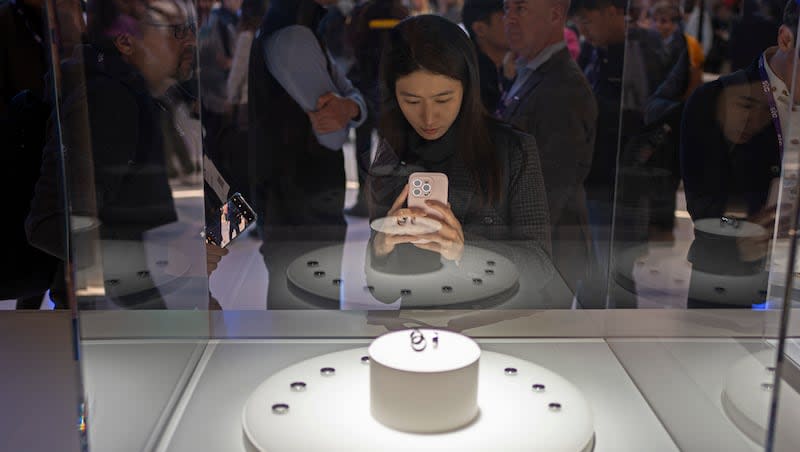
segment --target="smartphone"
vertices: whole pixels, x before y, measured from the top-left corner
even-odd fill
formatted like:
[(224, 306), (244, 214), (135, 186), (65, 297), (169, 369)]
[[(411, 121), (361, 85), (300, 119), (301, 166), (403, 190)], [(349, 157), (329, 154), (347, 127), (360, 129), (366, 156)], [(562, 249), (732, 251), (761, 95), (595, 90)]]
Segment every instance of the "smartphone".
[(449, 182), (447, 177), (444, 173), (424, 172), (414, 172), (409, 177), (409, 191), (407, 199), (407, 203), (408, 207), (416, 207), (424, 210), (434, 217), (441, 217), (439, 213), (425, 204), (426, 200), (436, 200), (446, 205), (448, 202), (448, 188)]
[(205, 236), (207, 241), (223, 248), (227, 246), (236, 238), (243, 234), (251, 224), (255, 222), (257, 216), (255, 212), (240, 193), (234, 193), (230, 199), (219, 208), (218, 213), (215, 217), (212, 224), (206, 226)]

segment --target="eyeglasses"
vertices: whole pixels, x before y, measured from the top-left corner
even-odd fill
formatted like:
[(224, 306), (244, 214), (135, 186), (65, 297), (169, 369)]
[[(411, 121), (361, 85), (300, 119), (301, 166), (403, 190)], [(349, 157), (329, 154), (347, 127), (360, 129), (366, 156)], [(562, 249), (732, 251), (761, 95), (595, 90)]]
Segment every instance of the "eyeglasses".
[(145, 24), (156, 27), (160, 27), (169, 28), (172, 30), (174, 38), (178, 40), (182, 40), (186, 38), (190, 31), (194, 35), (196, 35), (197, 28), (196, 23), (192, 22), (187, 23), (183, 24), (167, 24), (144, 22)]

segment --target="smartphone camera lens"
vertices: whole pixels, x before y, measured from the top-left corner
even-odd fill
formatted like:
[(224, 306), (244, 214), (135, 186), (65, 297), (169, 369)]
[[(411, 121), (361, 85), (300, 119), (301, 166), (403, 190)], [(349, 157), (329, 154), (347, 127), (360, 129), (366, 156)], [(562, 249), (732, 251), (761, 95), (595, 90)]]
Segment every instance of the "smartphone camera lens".
[(420, 187), (422, 185), (422, 181), (418, 179), (415, 179), (413, 182), (413, 186), (416, 187)]
[(431, 186), (429, 184), (425, 184), (422, 186), (422, 190), (425, 192), (430, 192), (431, 190)]
[(413, 191), (413, 195), (417, 197), (421, 196), (421, 190), (417, 188), (416, 187)]

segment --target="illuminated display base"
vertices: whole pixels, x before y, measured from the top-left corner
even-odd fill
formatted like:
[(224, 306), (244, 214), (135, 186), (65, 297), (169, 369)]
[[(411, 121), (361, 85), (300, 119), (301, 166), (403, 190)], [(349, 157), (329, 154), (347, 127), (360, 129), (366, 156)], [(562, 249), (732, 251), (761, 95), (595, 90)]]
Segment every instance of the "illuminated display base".
[[(319, 451), (336, 449), (349, 451), (418, 450), (478, 451), (505, 450), (584, 452), (594, 448), (594, 422), (588, 402), (576, 387), (555, 373), (533, 363), (499, 353), (483, 351), (480, 358), (478, 402), (479, 412), (473, 421), (462, 428), (444, 433), (410, 433), (388, 428), (370, 415), (370, 366), (366, 347), (323, 355), (295, 364), (271, 376), (256, 389), (245, 404), (242, 419), (245, 436), (254, 450), (275, 452), (292, 450)], [(399, 389), (412, 393), (421, 389), (409, 384)]]
[[(512, 291), (517, 287), (519, 276), (516, 266), (508, 259), (495, 252), (467, 245), (459, 265), (445, 260), (437, 270), (420, 274), (390, 274), (373, 269), (368, 263), (365, 267), (367, 285), (361, 288), (363, 296), (373, 298), (377, 303), (389, 304), (401, 301), (404, 308), (441, 306), (480, 301)], [(339, 301), (342, 293), (342, 286), (347, 283), (342, 277), (342, 244), (319, 249), (296, 258), (287, 269), (287, 277), (295, 286), (314, 295), (333, 301)]]
[[(775, 350), (766, 350), (740, 359), (729, 371), (722, 394), (722, 403), (725, 413), (738, 428), (756, 443), (763, 446), (766, 438), (770, 407), (773, 397), (775, 354)], [(800, 418), (800, 394), (787, 384), (783, 384), (781, 389), (780, 416), (793, 422)], [(777, 429), (778, 444), (787, 444), (800, 445), (800, 430), (785, 422)]]

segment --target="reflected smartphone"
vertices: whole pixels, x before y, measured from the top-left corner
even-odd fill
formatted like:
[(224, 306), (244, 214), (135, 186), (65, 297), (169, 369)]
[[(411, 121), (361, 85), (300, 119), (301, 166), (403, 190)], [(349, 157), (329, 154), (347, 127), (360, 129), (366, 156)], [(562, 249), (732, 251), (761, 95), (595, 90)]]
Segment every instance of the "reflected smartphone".
[(252, 207), (248, 204), (240, 193), (234, 193), (228, 201), (219, 208), (217, 217), (214, 222), (206, 227), (205, 235), (207, 241), (223, 248), (227, 246), (236, 238), (243, 234), (246, 230), (256, 219), (256, 214)]
[(407, 203), (408, 207), (416, 207), (424, 210), (433, 216), (440, 218), (438, 212), (432, 209), (424, 203), (428, 200), (435, 200), (444, 204), (448, 204), (448, 188), (449, 182), (447, 177), (444, 173), (424, 172), (414, 172), (409, 177), (409, 191), (407, 199)]

